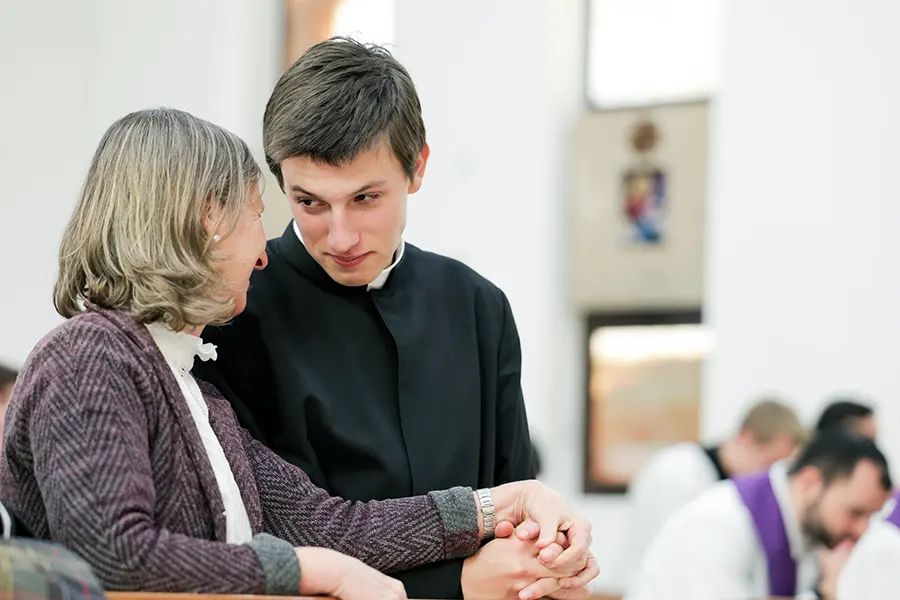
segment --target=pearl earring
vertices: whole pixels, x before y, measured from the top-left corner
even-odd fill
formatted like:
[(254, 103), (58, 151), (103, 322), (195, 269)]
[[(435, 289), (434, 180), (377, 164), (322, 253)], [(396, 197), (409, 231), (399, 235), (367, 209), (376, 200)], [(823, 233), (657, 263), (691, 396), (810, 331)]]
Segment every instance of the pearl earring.
[(217, 234), (213, 236), (213, 240), (216, 242), (220, 242), (221, 240), (221, 236)]

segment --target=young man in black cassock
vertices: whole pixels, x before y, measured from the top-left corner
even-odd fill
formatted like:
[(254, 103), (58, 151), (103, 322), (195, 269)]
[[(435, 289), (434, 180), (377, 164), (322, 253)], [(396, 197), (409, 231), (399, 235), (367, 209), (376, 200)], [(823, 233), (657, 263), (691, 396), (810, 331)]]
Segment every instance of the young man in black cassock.
[[(267, 105), (264, 122), (266, 161), (291, 202), (293, 221), (281, 237), (268, 242), (268, 268), (253, 275), (246, 310), (230, 325), (205, 330), (204, 339), (218, 345), (218, 361), (197, 364), (194, 373), (216, 384), (228, 396), (245, 427), (289, 461), (303, 468), (315, 483), (335, 495), (354, 500), (396, 498), (461, 485), (482, 488), (536, 476), (520, 381), (521, 346), (509, 302), (501, 290), (460, 262), (428, 252), (403, 241), (408, 195), (420, 189), (429, 155), (418, 97), (408, 73), (385, 49), (336, 38), (312, 47), (278, 82)], [(515, 537), (490, 543), (472, 558), (433, 565), (399, 574), (411, 598), (516, 597), (517, 587), (540, 580), (541, 594), (560, 599), (587, 597), (588, 587), (561, 588), (545, 575), (529, 547)], [(582, 575), (589, 580), (597, 573), (591, 559)]]

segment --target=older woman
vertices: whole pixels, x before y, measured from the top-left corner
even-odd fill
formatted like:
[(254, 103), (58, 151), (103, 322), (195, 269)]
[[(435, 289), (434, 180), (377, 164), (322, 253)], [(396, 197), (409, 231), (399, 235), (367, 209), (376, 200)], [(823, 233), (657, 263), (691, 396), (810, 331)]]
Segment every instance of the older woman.
[[(241, 430), (230, 407), (213, 387), (191, 377), (193, 357), (214, 361), (217, 351), (199, 337), (206, 324), (225, 322), (244, 308), (250, 274), (266, 265), (258, 168), (245, 144), (231, 133), (180, 111), (161, 109), (133, 113), (116, 122), (105, 134), (91, 164), (81, 196), (63, 238), (54, 297), (57, 311), (68, 319), (39, 342), (24, 365), (9, 407), (3, 459), (0, 463), (0, 497), (38, 537), (60, 541), (88, 561), (109, 589), (288, 594), (330, 594), (349, 599), (403, 598), (402, 585), (375, 570), (389, 572), (474, 553), (500, 521), (517, 525), (530, 518), (541, 527), (540, 549), (547, 579), (577, 589), (596, 575), (596, 564), (587, 558), (591, 527), (573, 515), (557, 495), (535, 482), (510, 484), (489, 490), (453, 489), (414, 498), (364, 503), (342, 501), (313, 486), (303, 471), (285, 462)], [(523, 583), (522, 600), (543, 594), (540, 581)], [(567, 550), (553, 541), (565, 530)]]

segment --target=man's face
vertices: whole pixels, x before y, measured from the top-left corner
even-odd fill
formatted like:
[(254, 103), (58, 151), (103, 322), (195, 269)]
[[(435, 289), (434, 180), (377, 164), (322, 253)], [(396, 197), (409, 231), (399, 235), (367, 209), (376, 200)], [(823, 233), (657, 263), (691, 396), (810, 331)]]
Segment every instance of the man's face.
[(797, 446), (797, 442), (794, 437), (786, 435), (782, 435), (776, 437), (767, 443), (761, 444), (755, 441), (750, 442), (746, 447), (748, 472), (753, 472), (765, 470), (777, 462), (785, 459), (791, 456), (794, 452)]
[(391, 263), (399, 246), (406, 223), (407, 194), (417, 192), (421, 185), (429, 153), (427, 144), (418, 157), (412, 183), (407, 177), (401, 165), (388, 145), (383, 143), (374, 149), (361, 153), (350, 163), (336, 167), (314, 161), (308, 157), (300, 156), (281, 161), (285, 192), (291, 201), (291, 209), (305, 245), (310, 254), (336, 282), (346, 286), (363, 286), (369, 284)]
[(860, 538), (868, 526), (871, 515), (882, 509), (889, 496), (889, 491), (882, 488), (881, 473), (872, 461), (864, 460), (859, 462), (850, 476), (837, 479), (829, 485), (810, 488), (806, 501), (806, 507), (802, 512), (800, 521), (803, 532), (815, 543), (823, 545), (828, 548), (833, 548), (843, 542), (855, 542)]
[(854, 432), (860, 435), (862, 435), (870, 439), (875, 440), (877, 435), (877, 429), (874, 415), (867, 416), (857, 419), (852, 423), (851, 427)]

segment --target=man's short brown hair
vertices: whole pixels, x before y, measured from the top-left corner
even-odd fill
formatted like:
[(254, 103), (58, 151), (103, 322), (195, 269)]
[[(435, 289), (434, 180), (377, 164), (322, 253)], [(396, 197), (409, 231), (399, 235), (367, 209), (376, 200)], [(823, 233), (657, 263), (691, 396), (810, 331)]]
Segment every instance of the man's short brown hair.
[(417, 158), (427, 142), (418, 94), (409, 73), (385, 48), (342, 37), (335, 37), (310, 47), (279, 79), (268, 101), (263, 122), (263, 142), (267, 164), (283, 189), (284, 185), (280, 162), (300, 155), (336, 167), (351, 161), (362, 152), (373, 149), (383, 142), (389, 145), (411, 182)]
[(808, 433), (801, 423), (795, 411), (785, 403), (772, 397), (766, 397), (756, 402), (746, 413), (741, 424), (741, 431), (746, 431), (750, 433), (758, 444), (763, 445), (770, 443), (780, 437), (785, 436), (792, 438), (799, 444), (805, 443)]

